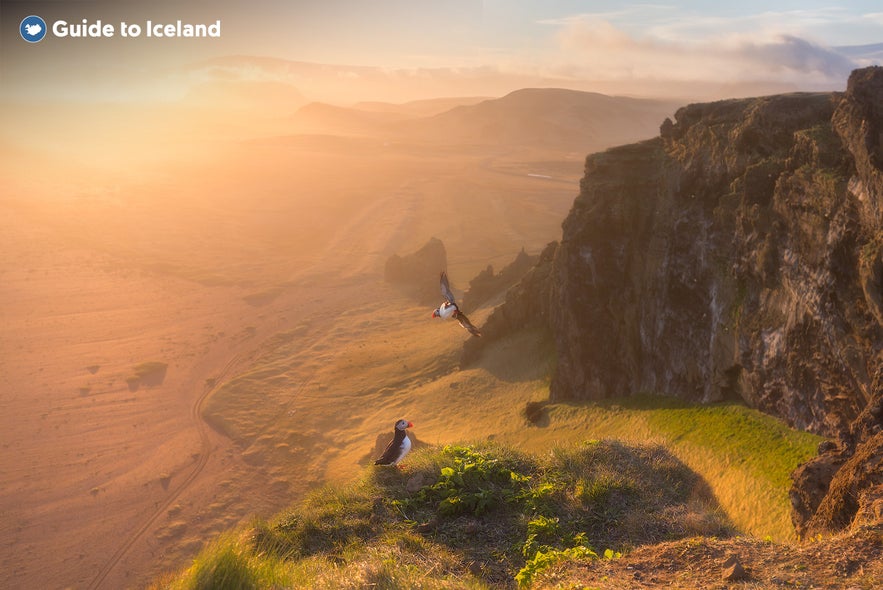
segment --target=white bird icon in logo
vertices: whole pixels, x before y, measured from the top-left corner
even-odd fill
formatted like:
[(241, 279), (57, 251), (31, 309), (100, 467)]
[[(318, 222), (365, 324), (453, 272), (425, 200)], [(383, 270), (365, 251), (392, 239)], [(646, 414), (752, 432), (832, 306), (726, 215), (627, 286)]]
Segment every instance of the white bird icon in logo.
[(35, 36), (41, 32), (42, 26), (38, 23), (33, 24), (26, 24), (25, 26), (26, 32), (28, 36)]

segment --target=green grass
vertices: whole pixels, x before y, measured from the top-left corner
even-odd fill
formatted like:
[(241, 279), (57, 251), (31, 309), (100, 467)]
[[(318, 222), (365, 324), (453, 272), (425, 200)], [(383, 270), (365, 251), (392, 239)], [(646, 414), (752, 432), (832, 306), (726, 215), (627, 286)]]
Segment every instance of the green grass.
[[(552, 404), (546, 407), (550, 423), (548, 428), (531, 429), (528, 436), (534, 439), (529, 445), (536, 447), (551, 440), (571, 440), (575, 436), (615, 439), (632, 442), (653, 442), (663, 446), (704, 480), (711, 489), (715, 498), (740, 532), (759, 537), (770, 536), (778, 541), (795, 541), (796, 537), (790, 519), (790, 474), (801, 463), (814, 456), (821, 437), (791, 429), (777, 419), (735, 403), (704, 405), (692, 404), (668, 397), (641, 395), (602, 403), (572, 404)], [(500, 439), (519, 446), (525, 444), (513, 436)]]
[(669, 436), (676, 445), (687, 445), (712, 449), (729, 466), (738, 465), (751, 471), (754, 478), (759, 478), (775, 486), (790, 486), (790, 472), (814, 453), (820, 438), (810, 433), (794, 431), (775, 418), (739, 404), (720, 404), (700, 406), (650, 396), (635, 398), (635, 407), (644, 407), (650, 411), (649, 423), (658, 433)]
[(173, 589), (214, 590), (254, 590), (284, 586), (294, 579), (291, 574), (291, 566), (280, 559), (265, 555), (256, 555), (248, 550), (233, 537), (229, 535), (218, 539), (200, 553), (191, 567), (178, 577), (161, 582), (158, 587)]
[(791, 429), (777, 419), (742, 405), (733, 403), (705, 405), (693, 404), (669, 397), (640, 395), (605, 403), (581, 406), (551, 406), (552, 419), (559, 425), (584, 425), (591, 436), (637, 441), (653, 441), (663, 445), (705, 480), (712, 489), (715, 497), (740, 531), (760, 537), (769, 535), (780, 541), (796, 540), (790, 520), (790, 475), (797, 466), (815, 455), (818, 444), (823, 439), (816, 435)]
[(652, 428), (671, 441), (669, 447), (695, 469), (701, 472), (713, 486), (719, 502), (724, 505), (740, 528), (757, 536), (771, 536), (779, 540), (796, 540), (791, 523), (788, 494), (791, 484), (790, 475), (797, 466), (815, 455), (821, 438), (810, 433), (791, 430), (775, 418), (740, 405), (726, 404), (702, 408), (694, 406), (653, 410), (649, 422)]
[(420, 449), (410, 455), (407, 469), (367, 467), (359, 480), (345, 487), (325, 486), (269, 521), (258, 520), (239, 532), (227, 534), (203, 550), (186, 571), (156, 586), (176, 589), (229, 588), (494, 588), (529, 587), (535, 576), (562, 559), (610, 557), (637, 545), (700, 535), (726, 536), (734, 533), (699, 477), (660, 446), (627, 445), (611, 441), (592, 441), (534, 456), (498, 444), (458, 445)]

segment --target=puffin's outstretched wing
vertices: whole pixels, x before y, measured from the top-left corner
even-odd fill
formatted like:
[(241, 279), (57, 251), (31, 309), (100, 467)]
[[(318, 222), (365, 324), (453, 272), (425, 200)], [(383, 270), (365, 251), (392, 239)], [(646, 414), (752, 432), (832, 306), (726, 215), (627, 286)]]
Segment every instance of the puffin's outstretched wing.
[(481, 335), (480, 331), (473, 325), (466, 315), (459, 311), (457, 311), (454, 316), (462, 327), (469, 331), (473, 336), (480, 337)]
[(455, 299), (450, 287), (446, 272), (442, 271), (440, 275), (440, 284), (441, 292), (444, 298), (450, 303), (455, 303)]

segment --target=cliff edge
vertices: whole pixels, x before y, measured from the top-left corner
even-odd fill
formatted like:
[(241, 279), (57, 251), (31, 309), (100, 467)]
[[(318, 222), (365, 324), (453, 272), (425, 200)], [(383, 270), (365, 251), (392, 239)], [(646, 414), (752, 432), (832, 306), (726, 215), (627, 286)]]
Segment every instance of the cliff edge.
[[(558, 364), (551, 386), (551, 400), (611, 398), (649, 391), (708, 402), (737, 398), (792, 425), (834, 438), (817, 460), (796, 473), (792, 503), (799, 534), (844, 528), (883, 496), (881, 421), (883, 374), (883, 67), (853, 71), (845, 93), (802, 93), (689, 105), (664, 122), (658, 138), (588, 156), (579, 195), (563, 225), (562, 238), (545, 270), (549, 278), (517, 291), (488, 321), (497, 323), (511, 314), (505, 309), (543, 308), (556, 345)], [(858, 487), (836, 483), (844, 465), (864, 478)]]

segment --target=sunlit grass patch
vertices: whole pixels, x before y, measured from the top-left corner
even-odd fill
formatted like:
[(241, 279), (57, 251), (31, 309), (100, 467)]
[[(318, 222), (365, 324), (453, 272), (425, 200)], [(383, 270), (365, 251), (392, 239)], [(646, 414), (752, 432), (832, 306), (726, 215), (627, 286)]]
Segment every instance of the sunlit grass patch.
[[(324, 486), (269, 521), (258, 520), (235, 536), (228, 535), (207, 548), (175, 582), (174, 588), (262, 588), (285, 587), (334, 588), (478, 588), (528, 585), (533, 575), (561, 559), (612, 555), (636, 545), (698, 534), (688, 506), (703, 492), (695, 474), (660, 447), (597, 441), (558, 449), (539, 457), (498, 444), (450, 445), (416, 450), (406, 469), (367, 467), (359, 480), (342, 487)], [(725, 536), (733, 532), (708, 499), (701, 531)]]
[(790, 519), (790, 474), (799, 464), (814, 456), (821, 437), (792, 429), (778, 419), (742, 405), (732, 403), (701, 405), (666, 396), (638, 395), (595, 404), (555, 404), (547, 407), (552, 423), (549, 429), (583, 431), (586, 435), (630, 441), (652, 441), (665, 447), (705, 480), (717, 501), (740, 531), (761, 537), (769, 535), (778, 540), (793, 540), (795, 536)]
[(231, 536), (224, 536), (215, 541), (195, 558), (192, 565), (181, 576), (161, 586), (170, 590), (253, 590), (290, 586), (294, 581), (291, 565), (280, 559), (269, 556), (255, 554)]
[(654, 432), (666, 438), (671, 449), (705, 477), (713, 487), (718, 501), (726, 508), (739, 527), (758, 536), (770, 535), (779, 540), (794, 539), (788, 495), (791, 483), (790, 475), (797, 466), (815, 455), (821, 437), (810, 433), (793, 430), (776, 418), (739, 404), (696, 405), (679, 402), (660, 404), (659, 398), (647, 397), (635, 401), (650, 408), (647, 417), (648, 423)]

